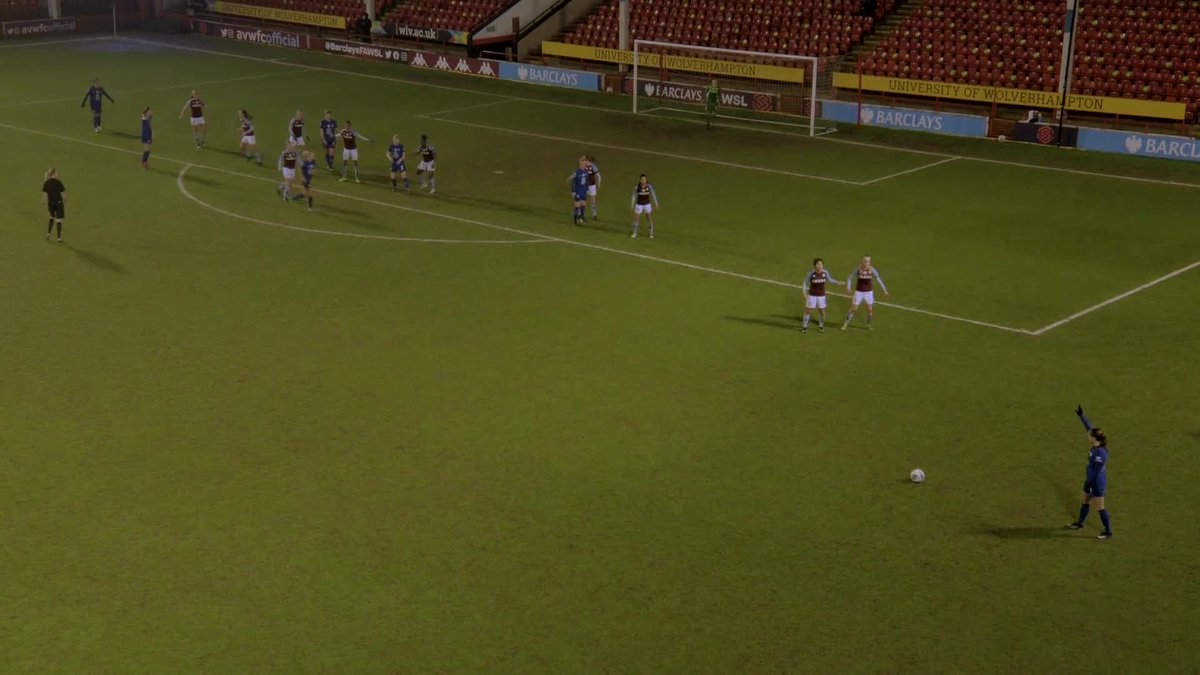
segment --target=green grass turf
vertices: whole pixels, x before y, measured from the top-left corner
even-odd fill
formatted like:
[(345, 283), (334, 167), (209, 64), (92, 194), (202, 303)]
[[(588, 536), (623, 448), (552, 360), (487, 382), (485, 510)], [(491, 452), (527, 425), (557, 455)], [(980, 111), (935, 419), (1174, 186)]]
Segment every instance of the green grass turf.
[[(108, 40), (0, 50), (0, 123), (8, 142), (0, 183), (1, 448), (0, 600), (5, 671), (428, 672), (1194, 672), (1200, 665), (1200, 530), (1196, 523), (1197, 270), (1035, 337), (883, 306), (875, 330), (798, 334), (799, 291), (762, 280), (798, 283), (816, 254), (841, 278), (864, 252), (873, 253), (897, 304), (1032, 331), (1200, 258), (1193, 212), (1197, 189), (962, 159), (863, 187), (794, 176), (803, 173), (862, 183), (939, 160), (914, 150), (1200, 185), (1199, 167), (851, 128), (837, 136), (886, 148), (721, 129), (620, 113), (627, 100), (472, 79), (301, 53), (177, 36), (172, 44), (288, 62), (281, 64)], [(379, 142), (364, 148), (364, 184), (338, 184), (322, 170), (314, 215), (274, 196), (274, 172), (237, 157), (236, 109), (252, 110), (269, 164), (297, 105), (314, 121), (326, 106)], [(1081, 401), (1113, 440), (1109, 503), (1118, 537), (1106, 543), (1059, 529), (1074, 516), (1088, 446), (1071, 411)], [(394, 195), (383, 188), (383, 144), (394, 131), (410, 146), (428, 132), (440, 150), (439, 195)], [(594, 152), (604, 173), (601, 222), (571, 228), (566, 179), (579, 152)], [(48, 164), (59, 167), (69, 191), (66, 245), (44, 243), (37, 187)], [(650, 173), (663, 200), (657, 240), (628, 239), (627, 193), (640, 172)], [(177, 113), (193, 85), (209, 103), (210, 147), (197, 151)], [(77, 101), (94, 75), (114, 94), (98, 135)], [(153, 171), (138, 167), (138, 110), (157, 110)], [(670, 264), (665, 260), (752, 276), (759, 282)], [(918, 465), (930, 478), (917, 488), (905, 476)], [(302, 64), (387, 78), (300, 69)], [(834, 322), (847, 305), (831, 299)]]

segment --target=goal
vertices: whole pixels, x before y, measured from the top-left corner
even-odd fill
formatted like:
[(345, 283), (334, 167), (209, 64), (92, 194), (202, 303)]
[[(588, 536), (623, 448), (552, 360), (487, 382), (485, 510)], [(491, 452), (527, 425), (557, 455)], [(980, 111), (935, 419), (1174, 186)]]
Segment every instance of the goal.
[(712, 122), (717, 125), (813, 136), (831, 132), (835, 128), (819, 123), (817, 95), (824, 72), (820, 58), (640, 40), (634, 40), (632, 74), (625, 87), (632, 96), (634, 113), (662, 115), (707, 125), (706, 89), (714, 78), (721, 93)]

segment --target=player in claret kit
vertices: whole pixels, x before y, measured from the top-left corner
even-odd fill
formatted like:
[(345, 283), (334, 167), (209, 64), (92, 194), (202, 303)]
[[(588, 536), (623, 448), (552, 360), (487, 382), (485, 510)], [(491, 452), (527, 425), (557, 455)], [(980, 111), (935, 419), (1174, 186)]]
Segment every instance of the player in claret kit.
[(347, 120), (343, 128), (339, 132), (343, 145), (343, 166), (339, 182), (344, 182), (348, 180), (347, 174), (349, 165), (353, 165), (355, 182), (359, 184), (359, 157), (357, 145), (359, 139), (370, 143), (370, 139), (353, 130), (351, 121)]
[(116, 103), (101, 85), (99, 78), (93, 80), (91, 85), (87, 91), (80, 107), (90, 104), (90, 107), (92, 115), (94, 132), (99, 133), (101, 130), (101, 125), (103, 98), (108, 98), (109, 102)]
[(332, 110), (325, 110), (324, 117), (320, 123), (321, 140), (325, 153), (325, 158), (327, 170), (331, 172), (335, 170), (334, 166), (335, 160), (335, 152), (337, 145), (337, 135), (338, 123), (333, 117)]
[(263, 165), (261, 155), (257, 149), (257, 140), (252, 118), (246, 109), (239, 110), (239, 120), (241, 127), (240, 149), (248, 162), (252, 160), (256, 161), (259, 166)]
[(427, 135), (422, 135), (420, 144), (417, 151), (420, 159), (417, 169), (418, 176), (421, 177), (421, 186), (423, 189), (427, 187), (431, 195), (436, 192), (436, 183), (434, 174), (436, 169), (436, 151), (433, 145), (429, 141)]
[(398, 135), (393, 135), (387, 152), (387, 156), (390, 166), (390, 171), (389, 175), (393, 192), (397, 191), (398, 187), (397, 181), (397, 177), (401, 178), (404, 191), (409, 193), (410, 185), (407, 175), (405, 162), (406, 158), (405, 148)]
[(305, 123), (304, 118), (304, 114), (302, 110), (297, 110), (295, 116), (289, 120), (288, 127), (288, 144), (294, 146), (301, 147), (305, 145), (304, 127)]
[(280, 155), (277, 164), (283, 178), (283, 182), (276, 190), (281, 194), (285, 202), (290, 201), (290, 189), (295, 180), (295, 173), (299, 157), (298, 153), (297, 146), (289, 143)]
[(637, 238), (641, 219), (644, 214), (649, 224), (649, 238), (654, 239), (655, 227), (652, 214), (653, 210), (660, 206), (653, 186), (648, 180), (647, 175), (641, 174), (632, 196), (632, 204), (634, 215), (631, 238)]
[(812, 309), (818, 310), (818, 332), (824, 333), (826, 314), (826, 283), (840, 284), (824, 266), (823, 259), (818, 257), (813, 260), (813, 268), (806, 277), (804, 284), (804, 291), (806, 302), (806, 308), (803, 316), (801, 333), (806, 333), (809, 327)]
[(847, 289), (854, 292), (851, 308), (840, 330), (845, 331), (852, 320), (855, 312), (861, 303), (865, 302), (867, 307), (866, 328), (872, 330), (874, 296), (873, 289), (874, 281), (878, 282), (885, 295), (890, 295), (878, 271), (873, 267), (870, 255), (864, 257), (859, 267), (847, 278)]
[(601, 181), (601, 175), (597, 165), (596, 165), (594, 156), (589, 156), (587, 169), (588, 171), (588, 195), (590, 199), (591, 207), (591, 213), (593, 220), (598, 220), (598, 191)]
[(188, 100), (181, 109), (180, 116), (181, 120), (185, 114), (190, 113), (190, 121), (194, 143), (197, 148), (201, 148), (205, 144), (206, 136), (206, 122), (204, 116), (205, 102), (199, 97), (197, 92), (193, 89)]

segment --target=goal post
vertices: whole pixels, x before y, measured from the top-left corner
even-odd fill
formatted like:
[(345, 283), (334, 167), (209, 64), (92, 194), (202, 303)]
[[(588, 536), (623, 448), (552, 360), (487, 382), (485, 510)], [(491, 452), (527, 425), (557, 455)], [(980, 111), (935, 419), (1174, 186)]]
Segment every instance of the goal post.
[(631, 96), (634, 113), (662, 115), (708, 124), (707, 87), (714, 78), (721, 93), (712, 120), (713, 124), (814, 136), (834, 130), (819, 123), (817, 103), (819, 84), (823, 76), (821, 59), (814, 57), (691, 45), (649, 40), (634, 40), (631, 80), (626, 85)]

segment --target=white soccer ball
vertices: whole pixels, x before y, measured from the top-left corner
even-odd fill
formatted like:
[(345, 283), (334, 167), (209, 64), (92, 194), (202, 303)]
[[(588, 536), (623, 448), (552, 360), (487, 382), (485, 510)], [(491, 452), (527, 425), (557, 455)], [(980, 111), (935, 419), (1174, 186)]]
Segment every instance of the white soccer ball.
[(998, 136), (998, 140), (1002, 142), (1006, 141), (1007, 139), (1008, 138), (1004, 135), (1002, 134)]
[(910, 473), (910, 480), (914, 483), (922, 483), (925, 479), (925, 472), (919, 468), (914, 468)]

